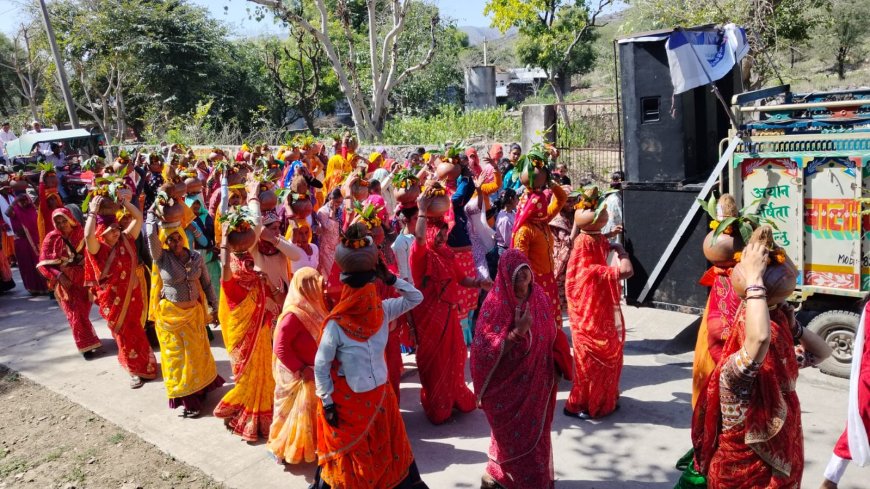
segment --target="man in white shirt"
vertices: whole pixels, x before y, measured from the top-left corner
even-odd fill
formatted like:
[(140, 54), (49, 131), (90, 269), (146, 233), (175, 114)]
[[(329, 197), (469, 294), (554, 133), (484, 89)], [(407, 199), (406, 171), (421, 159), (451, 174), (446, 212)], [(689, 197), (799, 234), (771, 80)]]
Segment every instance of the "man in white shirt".
[(621, 189), (624, 178), (624, 172), (617, 170), (611, 176), (610, 190), (615, 192), (610, 194), (605, 198), (605, 202), (608, 213), (608, 221), (601, 232), (610, 239), (611, 242), (622, 244), (622, 236), (624, 220), (623, 218)]
[(18, 138), (16, 135), (11, 129), (11, 125), (9, 121), (5, 121), (0, 128), (0, 157), (7, 159), (7, 153), (5, 149), (5, 144)]
[(45, 156), (45, 161), (53, 165), (59, 182), (58, 191), (62, 199), (66, 202), (67, 196), (63, 183), (63, 179), (67, 173), (64, 169), (66, 162), (66, 156), (61, 150), (60, 144), (56, 143), (50, 143), (50, 153)]
[[(51, 153), (50, 143), (47, 142), (37, 143), (37, 151), (41, 154), (46, 156)], [(34, 120), (32, 123), (32, 129), (26, 133), (29, 134), (39, 134), (43, 132), (41, 122)]]

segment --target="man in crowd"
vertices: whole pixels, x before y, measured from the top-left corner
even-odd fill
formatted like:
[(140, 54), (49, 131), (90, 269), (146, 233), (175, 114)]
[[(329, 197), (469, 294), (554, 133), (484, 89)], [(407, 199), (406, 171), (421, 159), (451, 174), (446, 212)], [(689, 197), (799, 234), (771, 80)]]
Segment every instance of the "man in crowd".
[(5, 144), (17, 138), (16, 134), (11, 130), (11, 125), (9, 121), (5, 121), (0, 128), (0, 157), (4, 160), (8, 160), (8, 154), (5, 149)]

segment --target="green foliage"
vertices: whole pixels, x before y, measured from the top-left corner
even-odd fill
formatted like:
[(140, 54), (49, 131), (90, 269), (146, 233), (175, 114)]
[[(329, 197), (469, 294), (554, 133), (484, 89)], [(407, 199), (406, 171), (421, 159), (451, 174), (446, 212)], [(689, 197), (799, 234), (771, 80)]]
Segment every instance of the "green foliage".
[(532, 29), (521, 29), (520, 34), (516, 47), (517, 55), (521, 63), (544, 68), (549, 72), (560, 72), (568, 75), (583, 74), (589, 71), (593, 65), (595, 57), (593, 42), (596, 36), (594, 30), (589, 30), (571, 52), (569, 58), (565, 59), (565, 52), (573, 41), (577, 30), (586, 24), (587, 18), (586, 8), (574, 6), (567, 6), (560, 9), (556, 14), (556, 18), (550, 29), (539, 27)]
[(515, 26), (519, 31), (519, 39), (516, 45), (517, 56), (522, 63), (542, 68), (547, 71), (552, 84), (556, 77), (567, 77), (588, 72), (593, 66), (596, 53), (592, 45), (595, 38), (595, 32), (591, 27), (594, 13), (584, 0), (488, 0), (483, 14), (491, 16), (493, 26), (504, 32)]
[[(435, 115), (440, 104), (452, 104), (459, 105), (464, 88), (464, 74), (460, 61), (465, 51), (469, 49), (468, 36), (458, 29), (453, 21), (439, 19), (436, 29), (438, 47), (431, 63), (421, 72), (415, 74), (399, 85), (389, 96), (395, 111), (403, 115)], [(438, 14), (438, 6), (422, 3), (413, 3), (410, 9), (406, 31), (401, 41), (400, 53), (416, 46), (428, 46), (430, 22), (431, 17)]]
[(834, 68), (840, 80), (844, 80), (848, 66), (862, 61), (867, 52), (865, 44), (870, 31), (870, 11), (865, 0), (831, 0), (829, 7), (825, 11), (824, 20), (817, 26), (817, 32), (820, 38), (826, 41), (822, 43), (823, 52), (832, 58), (835, 64)]
[(814, 26), (823, 18), (824, 8), (833, 0), (761, 0), (757, 1), (733, 0), (633, 0), (626, 22), (622, 26), (623, 33), (627, 33), (655, 29), (668, 29), (680, 26), (687, 27), (711, 23), (723, 25), (730, 22), (745, 27), (749, 38), (751, 71), (743, 74), (751, 77), (753, 87), (760, 87), (781, 68), (776, 55), (778, 51), (807, 40), (811, 34)]
[(436, 114), (428, 117), (404, 117), (387, 121), (383, 133), (383, 142), (387, 144), (414, 144), (435, 145), (446, 141), (471, 140), (500, 141), (518, 141), (521, 137), (521, 122), (518, 115), (509, 115), (498, 108), (469, 111), (465, 112), (454, 106), (441, 106)]

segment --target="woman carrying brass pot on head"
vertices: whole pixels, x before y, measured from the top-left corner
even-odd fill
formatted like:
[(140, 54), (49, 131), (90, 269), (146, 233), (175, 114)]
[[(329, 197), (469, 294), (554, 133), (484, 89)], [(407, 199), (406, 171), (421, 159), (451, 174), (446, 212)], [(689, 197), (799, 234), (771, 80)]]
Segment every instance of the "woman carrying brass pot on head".
[(152, 208), (147, 215), (146, 232), (150, 254), (160, 276), (159, 302), (155, 305), (156, 311), (155, 327), (160, 344), (161, 367), (169, 401), (169, 405), (172, 409), (183, 406), (183, 417), (198, 417), (207, 393), (223, 385), (224, 379), (217, 374), (214, 358), (211, 352), (207, 332), (207, 325), (217, 314), (217, 298), (212, 287), (203, 255), (191, 250), (187, 235), (180, 222), (159, 222)]
[[(335, 488), (392, 489), (426, 488), (420, 477), (393, 390), (388, 384), (387, 367), (384, 354), (389, 335), (389, 323), (419, 304), (423, 298), (420, 292), (411, 285), (392, 274), (378, 258), (378, 253), (363, 223), (356, 223), (349, 227), (338, 248), (336, 261), (341, 270), (342, 291), (340, 300), (326, 318), (314, 362), (315, 391), (322, 404), (318, 410), (318, 467), (312, 487), (319, 489)], [(382, 300), (378, 297), (374, 280), (379, 280), (396, 290), (400, 297)]]
[[(582, 419), (604, 417), (618, 408), (619, 384), (623, 363), (623, 350), (625, 339), (625, 328), (620, 305), (620, 281), (631, 276), (633, 272), (629, 256), (620, 244), (611, 244), (601, 230), (607, 221), (607, 212), (596, 187), (589, 187), (580, 194), (574, 217), (574, 226), (581, 231), (575, 240), (568, 264), (566, 279), (566, 294), (574, 355), (575, 372), (574, 383), (563, 411), (566, 416)], [(607, 256), (612, 249), (617, 255), (620, 264), (612, 266), (607, 263)]]
[(225, 239), (221, 246), (221, 259), (222, 267), (219, 318), (225, 346), (231, 360), (235, 385), (223, 398), (213, 412), (216, 417), (223, 418), (228, 429), (248, 441), (256, 441), (260, 437), (268, 437), (273, 414), (274, 381), (271, 366), (272, 351), (271, 340), (271, 326), (279, 311), (273, 299), (265, 275), (255, 270), (254, 258), (250, 251), (257, 241), (254, 218), (246, 207), (235, 207), (224, 214), (221, 225)]
[(130, 387), (135, 389), (141, 387), (144, 379), (154, 379), (157, 375), (157, 365), (155, 356), (147, 339), (144, 327), (145, 294), (140, 290), (141, 283), (135, 271), (138, 265), (138, 255), (134, 244), (142, 225), (142, 215), (138, 208), (129, 201), (133, 194), (128, 190), (119, 190), (118, 199), (132, 217), (130, 224), (122, 231), (114, 214), (108, 214), (101, 208), (107, 197), (96, 196), (90, 200), (89, 213), (85, 224), (86, 254), (85, 284), (93, 288), (100, 313), (105, 318), (118, 346), (118, 360), (131, 376)]

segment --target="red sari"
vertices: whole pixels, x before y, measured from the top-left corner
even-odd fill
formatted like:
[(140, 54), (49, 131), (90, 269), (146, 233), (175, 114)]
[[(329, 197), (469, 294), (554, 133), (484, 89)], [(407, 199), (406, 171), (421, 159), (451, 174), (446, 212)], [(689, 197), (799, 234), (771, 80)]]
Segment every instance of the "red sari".
[(576, 413), (583, 412), (594, 418), (608, 415), (616, 409), (619, 393), (619, 381), (623, 364), (623, 348), (625, 340), (625, 330), (620, 306), (619, 283), (619, 269), (607, 265), (606, 258), (610, 247), (607, 238), (600, 234), (594, 235), (582, 233), (576, 238), (568, 265), (566, 283), (566, 294), (569, 306), (569, 316), (573, 342), (576, 375), (566, 406), (567, 411)]
[[(786, 314), (778, 308), (770, 312), (771, 328), (771, 341), (769, 350), (750, 389), (748, 409), (742, 422), (727, 431), (722, 430), (722, 404), (719, 381), (708, 382), (707, 387), (695, 409), (692, 430), (692, 436), (699, 472), (706, 475), (708, 487), (712, 489), (763, 488), (800, 488), (804, 462), (800, 404), (795, 388), (799, 368)], [(741, 312), (723, 349), (722, 359), (710, 378), (719, 380), (727, 359), (742, 348), (745, 335), (745, 314)]]
[(706, 287), (710, 287), (710, 292), (697, 337), (693, 362), (693, 382), (692, 405), (695, 406), (700, 395), (704, 391), (710, 375), (715, 368), (721, 357), (722, 349), (729, 335), (731, 326), (735, 320), (741, 301), (734, 291), (730, 281), (731, 268), (711, 267), (702, 278), (699, 283)]
[[(397, 402), (400, 400), (400, 388), (401, 376), (404, 370), (403, 362), (401, 356), (401, 341), (403, 326), (407, 322), (404, 315), (389, 324), (390, 329), (388, 340), (385, 351), (385, 360), (387, 365), (389, 382), (395, 395)], [(379, 280), (374, 283), (380, 300), (398, 297), (398, 293), (391, 287)], [(383, 250), (379, 250), (379, 255), (391, 273), (397, 273), (397, 267), (395, 257), (390, 248), (386, 247), (387, 253)]]
[(423, 302), (410, 311), (410, 319), (416, 334), (417, 345), (416, 358), (421, 384), (421, 402), (427, 417), (434, 424), (441, 424), (449, 418), (454, 407), (463, 412), (473, 411), (476, 406), (475, 396), (465, 383), (464, 376), (466, 349), (458, 315), (460, 282), (466, 275), (456, 266), (453, 252), (444, 245), (436, 248), (434, 238), (438, 231), (437, 227), (430, 225), (427, 230), (427, 243), (424, 247), (413, 242), (410, 253), (410, 264), (414, 282), (425, 296)]
[(105, 318), (118, 346), (118, 361), (130, 374), (145, 379), (155, 379), (158, 371), (156, 359), (145, 333), (143, 321), (144, 304), (139, 281), (135, 271), (138, 263), (138, 257), (133, 239), (123, 232), (113, 248), (100, 241), (100, 250), (95, 254), (87, 253), (85, 273), (85, 284), (95, 286), (95, 301), (99, 307), (100, 314)]
[(513, 280), (520, 267), (529, 267), (529, 262), (522, 253), (516, 250), (508, 250), (501, 257), (494, 286), (483, 303), (471, 351), (471, 370), (478, 401), (491, 427), (491, 441), (486, 472), (505, 489), (552, 488), (554, 483), (552, 448), (550, 430), (552, 422), (557, 388), (553, 352), (557, 331), (554, 326), (548, 299), (542, 289), (533, 281), (527, 304), (532, 315), (532, 324), (528, 337), (513, 343), (510, 353), (504, 353), (518, 303), (513, 292)]
[[(68, 319), (74, 340), (79, 352), (84, 353), (100, 347), (101, 343), (89, 318), (92, 303), (84, 284), (85, 280), (84, 251), (85, 242), (83, 230), (67, 208), (58, 208), (51, 214), (52, 225), (55, 217), (61, 216), (68, 221), (71, 227), (70, 235), (65, 238), (58, 230), (52, 229), (44, 239), (37, 269), (54, 287), (55, 297)], [(70, 282), (70, 287), (64, 287), (57, 279), (62, 273)]]

